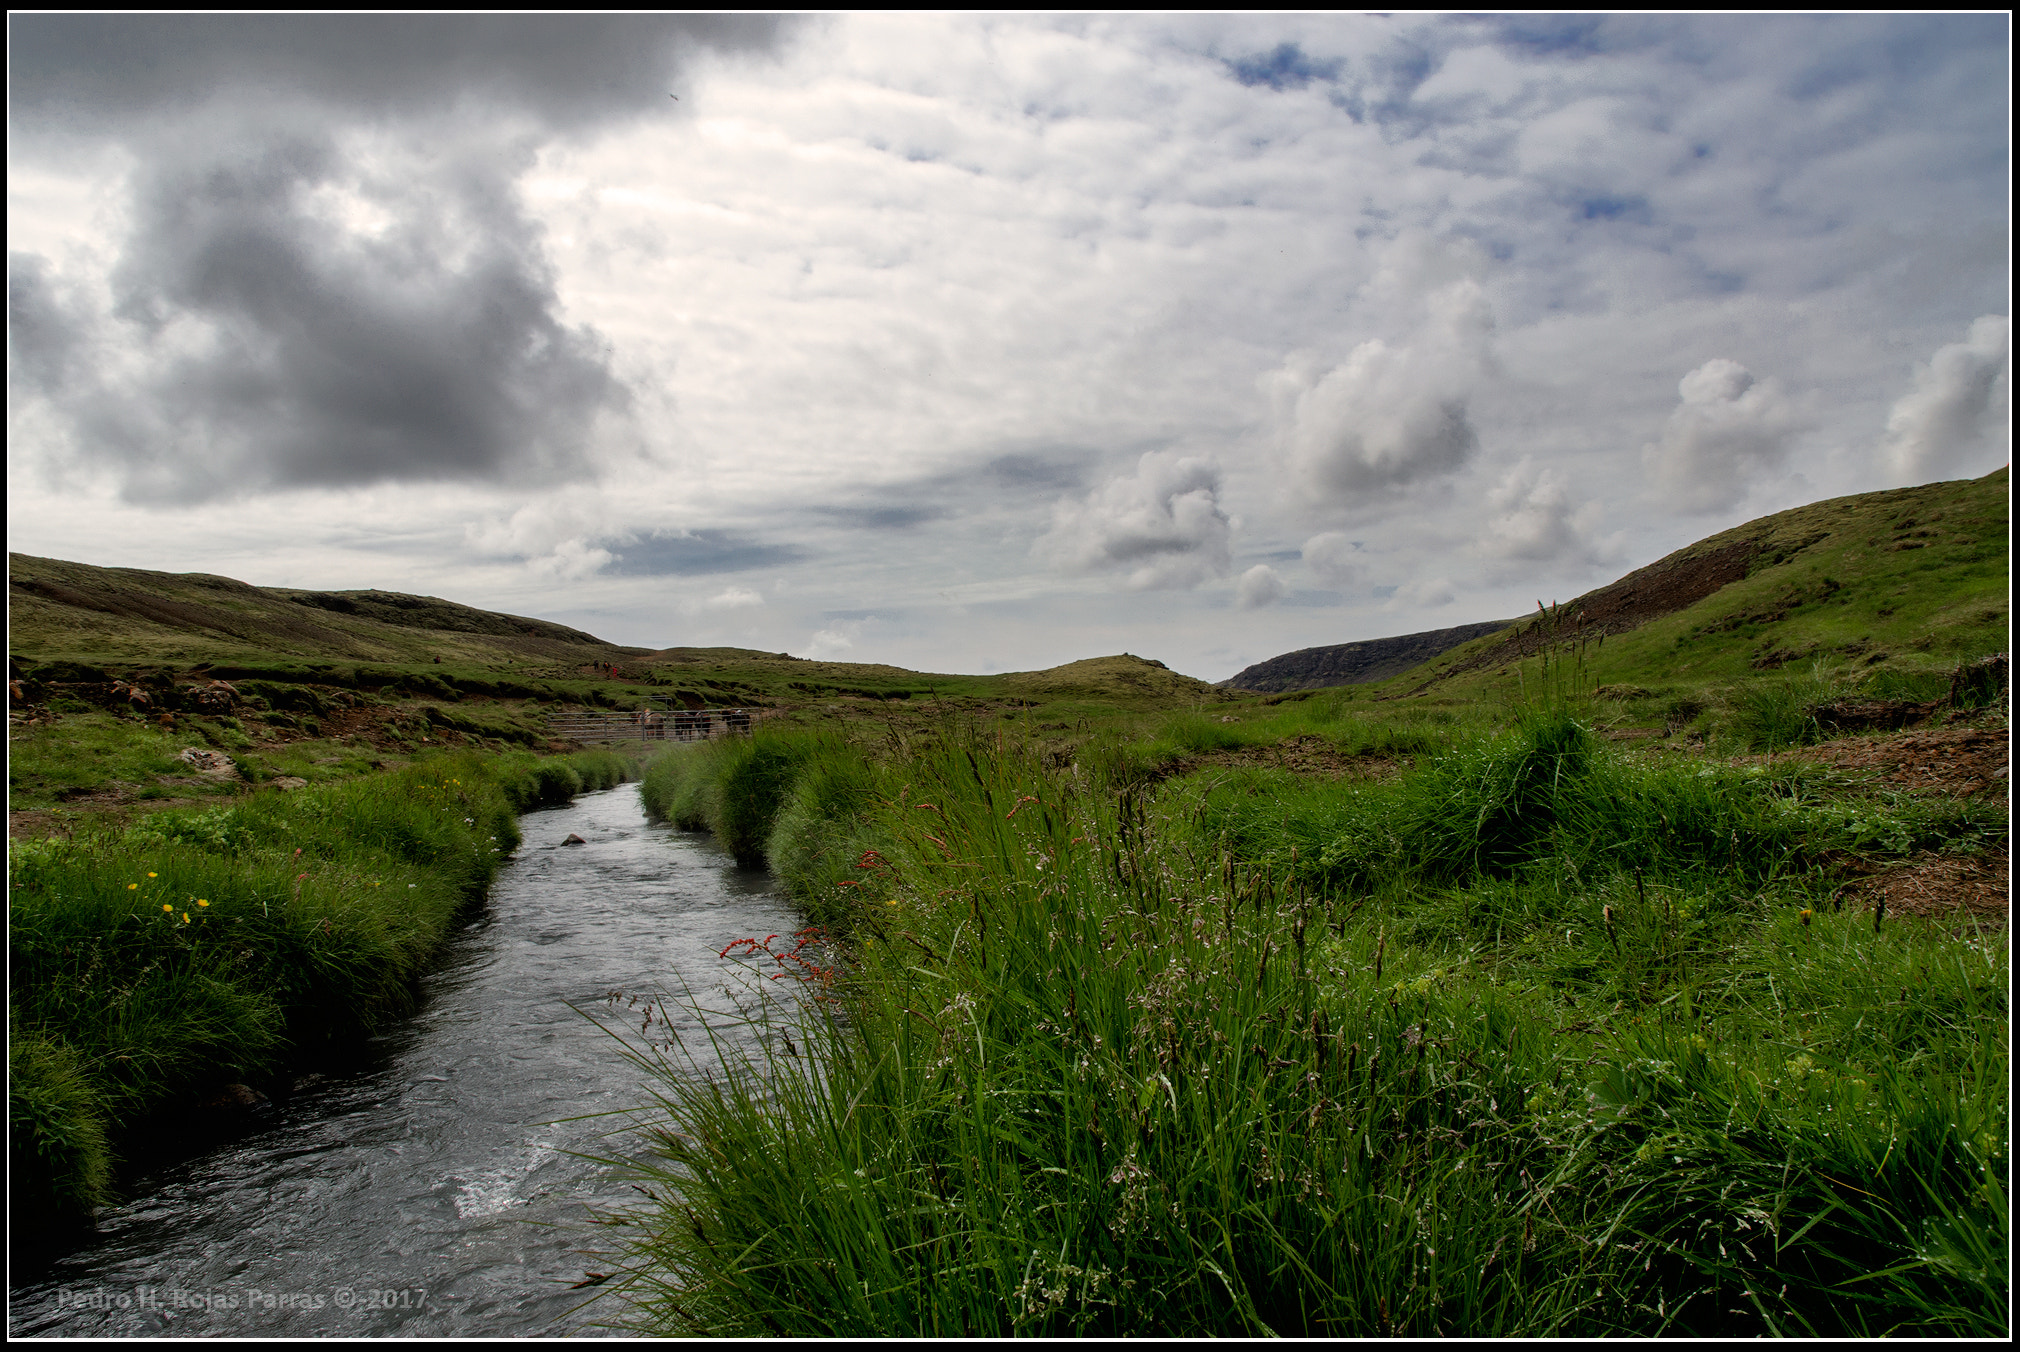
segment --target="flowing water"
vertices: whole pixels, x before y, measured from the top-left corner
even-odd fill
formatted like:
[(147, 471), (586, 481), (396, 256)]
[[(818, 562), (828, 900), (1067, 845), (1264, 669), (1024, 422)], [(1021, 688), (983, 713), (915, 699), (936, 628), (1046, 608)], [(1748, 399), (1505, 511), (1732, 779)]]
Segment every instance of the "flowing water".
[[(800, 922), (764, 872), (741, 869), (709, 840), (646, 821), (635, 783), (522, 817), (524, 843), (426, 985), (420, 1013), (373, 1041), (358, 1065), (256, 1110), (229, 1140), (129, 1181), (127, 1204), (105, 1212), (84, 1246), (24, 1273), (33, 1256), (14, 1249), (9, 1325), (12, 1336), (392, 1336), (592, 1334), (611, 1331), (627, 1314), (621, 1297), (574, 1284), (615, 1269), (614, 1232), (590, 1219), (641, 1202), (623, 1167), (579, 1158), (641, 1156), (632, 1110), (648, 1100), (645, 1076), (583, 1010), (638, 1044), (674, 1033), (706, 1065), (711, 1043), (681, 993), (719, 1010), (742, 998), (750, 970), (717, 956), (733, 940), (795, 930)], [(724, 1056), (756, 1052), (749, 1030), (717, 1027)], [(671, 1006), (640, 1034), (647, 999)]]

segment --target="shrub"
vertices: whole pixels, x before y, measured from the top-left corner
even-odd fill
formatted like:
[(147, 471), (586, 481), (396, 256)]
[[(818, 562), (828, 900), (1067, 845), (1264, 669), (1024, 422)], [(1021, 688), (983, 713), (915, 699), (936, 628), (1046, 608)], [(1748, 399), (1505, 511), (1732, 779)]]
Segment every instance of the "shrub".
[(730, 738), (669, 747), (647, 763), (640, 790), (648, 813), (683, 830), (711, 830), (719, 815), (720, 768), (723, 758), (735, 749)]
[(1428, 772), (1413, 779), (1401, 829), (1412, 842), (1423, 875), (1442, 882), (1481, 872), (1505, 872), (1543, 852), (1541, 843), (1555, 834), (1587, 788), (1593, 772), (1596, 741), (1591, 731), (1566, 710), (1524, 714), (1512, 736), (1482, 742), (1436, 761)]

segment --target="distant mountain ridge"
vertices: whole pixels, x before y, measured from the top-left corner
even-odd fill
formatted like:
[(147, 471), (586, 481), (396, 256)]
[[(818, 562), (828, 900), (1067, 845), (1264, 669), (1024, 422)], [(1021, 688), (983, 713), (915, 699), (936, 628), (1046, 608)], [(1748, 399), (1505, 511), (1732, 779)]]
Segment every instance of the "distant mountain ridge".
[(1513, 626), (1519, 620), (1509, 619), (1476, 623), (1385, 638), (1309, 648), (1275, 657), (1248, 667), (1217, 684), (1221, 687), (1270, 693), (1376, 682), (1401, 674), (1471, 640)]

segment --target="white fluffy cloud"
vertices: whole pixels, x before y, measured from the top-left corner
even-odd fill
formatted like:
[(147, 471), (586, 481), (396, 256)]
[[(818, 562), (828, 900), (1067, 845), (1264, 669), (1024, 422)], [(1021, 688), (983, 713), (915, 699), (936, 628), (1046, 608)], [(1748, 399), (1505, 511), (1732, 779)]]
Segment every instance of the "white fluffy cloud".
[(1333, 587), (1345, 587), (1358, 582), (1362, 575), (1359, 544), (1340, 531), (1317, 533), (1305, 541), (1301, 549), (1302, 560), (1319, 581)]
[[(1750, 511), (1988, 466), (2007, 433), (2003, 340), (1971, 320), (2008, 311), (2010, 134), (1997, 116), (2011, 81), (2007, 15), (1516, 15), (855, 13), (775, 27), (760, 20), (631, 20), (419, 20), (468, 59), (447, 68), (374, 38), (407, 20), (21, 16), (9, 35), (50, 31), (10, 93), (10, 546), (25, 552), (290, 585), (421, 590), (657, 648), (674, 642), (817, 651), (938, 670), (1033, 668), (1123, 646), (1212, 679), (1262, 655), (1437, 623), (1406, 608), (1460, 592), (1446, 622), (1513, 613), (1539, 573), (1570, 595), (1620, 572), (1594, 539), (1600, 502), (1643, 563), (1704, 533), (1693, 512), (1746, 493)], [(1239, 610), (1241, 572), (1263, 558), (1302, 601)], [(1681, 407), (1676, 378), (1713, 355), (1783, 384), (1700, 371)]]
[(1280, 574), (1267, 564), (1257, 564), (1243, 573), (1237, 581), (1236, 593), (1238, 606), (1246, 610), (1259, 609), (1273, 604), (1289, 594), (1288, 586)]
[(1038, 541), (1033, 550), (1062, 570), (1077, 572), (1121, 572), (1131, 589), (1190, 588), (1210, 578), (1226, 575), (1230, 567), (1230, 520), (1220, 507), (1221, 473), (1209, 459), (1151, 451), (1141, 456), (1134, 474), (1114, 477), (1083, 499), (1063, 501), (1055, 509), (1052, 529)]
[(1399, 586), (1381, 608), (1385, 611), (1392, 612), (1440, 608), (1453, 602), (1457, 596), (1457, 590), (1451, 581), (1443, 577), (1416, 578)]
[(1892, 406), (1882, 447), (1883, 468), (1899, 482), (1914, 484), (1983, 470), (2010, 457), (2010, 316), (1988, 315), (1975, 319), (1963, 341), (1942, 346), (1926, 366), (1917, 367), (1912, 388)]
[(815, 632), (809, 640), (805, 656), (814, 660), (848, 660), (844, 656), (856, 647), (856, 639), (861, 636), (866, 622), (861, 619), (831, 624)]
[(1493, 514), (1488, 523), (1487, 538), (1493, 552), (1504, 558), (1531, 561), (1557, 561), (1584, 553), (1589, 547), (1575, 523), (1576, 509), (1558, 474), (1553, 469), (1537, 466), (1526, 456), (1498, 482), (1489, 499)]
[(1696, 514), (1721, 510), (1740, 502), (1761, 472), (1778, 468), (1787, 454), (1790, 439), (1803, 423), (1792, 402), (1773, 380), (1758, 380), (1740, 362), (1716, 357), (1686, 375), (1678, 384), (1680, 402), (1668, 417), (1659, 440), (1643, 447), (1643, 460), (1662, 502), (1673, 509)]
[(1288, 364), (1266, 381), (1284, 423), (1294, 472), (1303, 485), (1331, 502), (1350, 502), (1367, 493), (1458, 470), (1474, 455), (1479, 439), (1467, 413), (1470, 398), (1492, 361), (1487, 347), (1494, 320), (1481, 286), (1469, 278), (1442, 286), (1427, 298), (1428, 318), (1416, 334), (1399, 344), (1375, 337), (1357, 345), (1343, 363), (1321, 373), (1302, 363)]
[(722, 612), (761, 607), (765, 605), (765, 600), (761, 593), (747, 587), (731, 586), (720, 592), (692, 604), (688, 609), (701, 612)]

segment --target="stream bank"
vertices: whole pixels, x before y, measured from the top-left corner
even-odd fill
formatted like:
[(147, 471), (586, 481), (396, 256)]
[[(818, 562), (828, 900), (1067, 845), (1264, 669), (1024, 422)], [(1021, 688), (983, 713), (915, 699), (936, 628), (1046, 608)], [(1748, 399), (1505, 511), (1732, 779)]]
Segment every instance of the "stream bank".
[[(584, 1158), (644, 1149), (630, 1129), (648, 1090), (620, 1044), (584, 1014), (608, 1020), (612, 1007), (635, 1019), (650, 999), (656, 1040), (665, 1024), (700, 1056), (711, 1046), (682, 990), (706, 999), (745, 970), (717, 955), (735, 939), (797, 928), (798, 918), (763, 870), (742, 868), (705, 837), (648, 822), (633, 783), (520, 817), (525, 843), (497, 874), (489, 896), (424, 980), (420, 1012), (368, 1044), (357, 1065), (273, 1104), (238, 1138), (134, 1180), (128, 1202), (102, 1213), (88, 1242), (31, 1273), (17, 1254), (8, 1331), (14, 1336), (485, 1336), (595, 1334), (624, 1319), (624, 1307), (581, 1282), (614, 1269), (592, 1219), (640, 1200), (621, 1170)], [(716, 1046), (732, 1057), (746, 1051), (742, 1029), (715, 1027)]]

